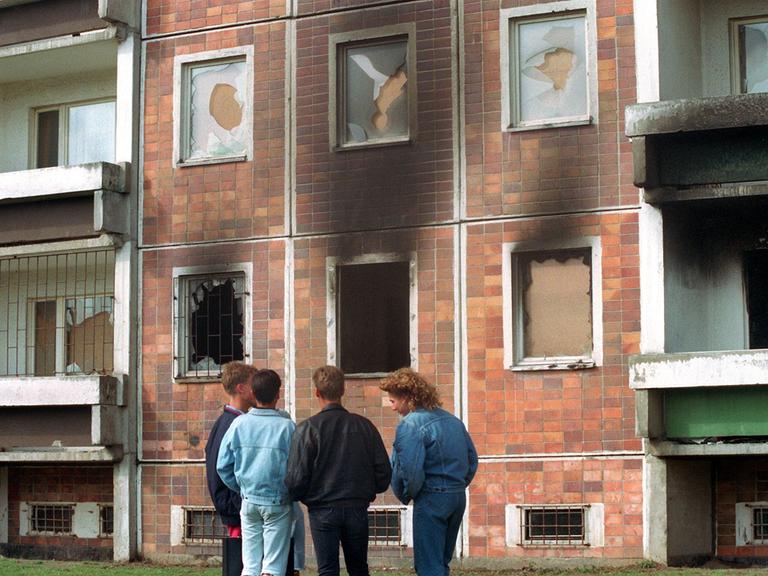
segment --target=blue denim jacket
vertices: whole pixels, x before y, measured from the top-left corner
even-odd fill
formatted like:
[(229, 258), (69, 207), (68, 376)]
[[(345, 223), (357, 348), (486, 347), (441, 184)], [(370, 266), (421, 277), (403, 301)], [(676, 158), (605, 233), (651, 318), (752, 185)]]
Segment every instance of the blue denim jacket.
[(228, 487), (253, 503), (259, 505), (279, 505), (291, 503), (284, 481), (291, 439), (296, 425), (280, 411), (271, 409), (252, 408), (249, 412), (235, 419), (222, 440), (217, 463), (217, 471), (221, 479)]
[(441, 408), (431, 410), (419, 409), (410, 413), (403, 418), (397, 428), (392, 457), (392, 489), (399, 500), (405, 504), (414, 499), (422, 492), (460, 492), (465, 490), (475, 475), (478, 464), (477, 452), (464, 424), (457, 418)]

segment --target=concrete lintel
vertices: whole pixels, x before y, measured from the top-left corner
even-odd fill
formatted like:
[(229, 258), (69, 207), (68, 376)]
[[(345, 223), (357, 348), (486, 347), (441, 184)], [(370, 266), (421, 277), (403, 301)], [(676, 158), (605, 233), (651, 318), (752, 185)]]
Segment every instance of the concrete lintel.
[(98, 237), (93, 238), (70, 240), (13, 246), (0, 247), (0, 258), (18, 257), (43, 254), (57, 254), (93, 250), (118, 248), (123, 245), (120, 236), (107, 234), (103, 234)]
[(693, 186), (682, 189), (666, 187), (643, 190), (643, 201), (652, 204), (659, 204), (667, 202), (695, 201), (702, 200), (759, 196), (768, 196), (768, 182), (762, 181), (758, 182), (732, 183), (708, 185)]
[(0, 48), (0, 59), (8, 57), (25, 55), (43, 51), (70, 47), (80, 45), (113, 40), (118, 37), (118, 28), (114, 26), (109, 26), (103, 29), (83, 32), (77, 35), (70, 35), (39, 40), (18, 44)]
[(647, 441), (647, 453), (658, 458), (675, 457), (710, 457), (757, 456), (768, 456), (768, 442), (716, 443), (691, 444), (665, 440), (663, 441)]
[(768, 351), (726, 351), (722, 352), (635, 355), (629, 358), (629, 386), (634, 389), (685, 388), (695, 387), (722, 386), (768, 385)]
[(760, 126), (768, 124), (768, 93), (756, 93), (717, 97), (673, 100), (639, 104), (627, 106), (625, 116), (625, 135), (631, 138), (650, 135)]
[(35, 449), (28, 448), (0, 451), (0, 463), (34, 464), (55, 463), (105, 463), (122, 461), (123, 451), (122, 446), (100, 447), (84, 447), (53, 448)]
[(99, 190), (106, 190), (114, 192), (126, 192), (126, 164), (120, 165), (103, 162), (95, 162), (85, 164), (8, 172), (0, 174), (0, 203), (51, 199), (55, 197), (82, 195)]
[(117, 406), (111, 405), (93, 405), (91, 408), (91, 444), (94, 446), (110, 446), (120, 444), (120, 425), (121, 417), (120, 410)]
[(0, 407), (43, 406), (104, 405), (117, 405), (121, 399), (118, 398), (118, 379), (112, 376), (94, 375), (95, 376), (9, 377), (0, 378)]

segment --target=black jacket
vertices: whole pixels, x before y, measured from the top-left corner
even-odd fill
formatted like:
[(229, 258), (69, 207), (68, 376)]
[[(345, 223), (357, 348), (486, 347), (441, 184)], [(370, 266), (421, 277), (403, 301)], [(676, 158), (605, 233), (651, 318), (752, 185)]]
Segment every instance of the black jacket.
[(367, 418), (349, 412), (339, 404), (329, 404), (317, 414), (298, 425), (292, 439), (285, 482), (293, 499), (301, 501), (310, 508), (320, 506), (366, 506), (375, 499), (377, 493), (384, 492), (389, 486), (391, 475), (389, 458), (378, 430)]
[(240, 414), (227, 405), (223, 412), (213, 425), (205, 448), (206, 462), (206, 473), (209, 492), (215, 508), (220, 517), (223, 524), (229, 526), (240, 526), (240, 517), (241, 497), (226, 486), (219, 477), (216, 467), (220, 446), (223, 438), (232, 423)]

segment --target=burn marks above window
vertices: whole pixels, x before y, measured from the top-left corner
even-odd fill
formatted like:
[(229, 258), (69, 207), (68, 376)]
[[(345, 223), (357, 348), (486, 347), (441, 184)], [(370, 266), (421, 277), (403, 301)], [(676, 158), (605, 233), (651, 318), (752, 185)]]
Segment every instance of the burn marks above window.
[(331, 142), (332, 148), (344, 148), (411, 141), (415, 134), (415, 115), (416, 77), (414, 49), (415, 45), (415, 27), (411, 25), (400, 25), (384, 28), (331, 35), (329, 53), (331, 57), (329, 84), (330, 88), (329, 111)]
[(218, 378), (223, 364), (232, 361), (246, 361), (250, 356), (246, 327), (248, 326), (248, 292), (246, 288), (248, 275), (243, 269), (221, 273), (183, 275), (184, 269), (178, 269), (175, 273), (175, 337), (176, 341), (175, 372), (176, 378), (204, 379), (208, 380)]
[(252, 47), (240, 48), (180, 56), (175, 59), (175, 71), (174, 82), (176, 93), (174, 101), (174, 157), (175, 165), (195, 164), (243, 160), (250, 158), (252, 149)]
[(384, 374), (405, 366), (411, 366), (416, 356), (416, 340), (415, 336), (416, 318), (415, 263), (414, 257), (386, 254), (369, 256), (337, 262), (329, 258), (328, 297), (328, 340), (329, 362), (337, 365), (349, 375), (373, 376)]
[(501, 32), (503, 47), (502, 67), (503, 93), (503, 129), (526, 129), (588, 123), (594, 118), (596, 86), (594, 82), (596, 66), (594, 56), (593, 7), (579, 0), (558, 3), (554, 15), (550, 4), (504, 10), (501, 16)]

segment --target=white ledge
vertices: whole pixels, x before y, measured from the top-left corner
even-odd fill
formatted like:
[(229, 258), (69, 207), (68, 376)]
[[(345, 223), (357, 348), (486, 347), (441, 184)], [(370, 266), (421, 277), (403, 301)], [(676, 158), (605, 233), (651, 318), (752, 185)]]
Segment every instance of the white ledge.
[(89, 31), (82, 32), (77, 35), (70, 34), (63, 36), (48, 38), (7, 46), (0, 48), (0, 58), (29, 54), (43, 51), (69, 47), (97, 42), (119, 39), (118, 30), (116, 26), (108, 25), (105, 28)]
[(118, 405), (121, 400), (118, 396), (119, 384), (118, 379), (112, 376), (96, 375), (78, 375), (71, 376), (37, 377), (32, 376), (14, 377), (0, 377), (0, 407), (68, 406), (97, 405)]
[(118, 192), (125, 192), (125, 166), (102, 162), (97, 162), (70, 166), (65, 166), (0, 173), (0, 202), (13, 202), (48, 199), (46, 198), (76, 195), (103, 190)]
[(660, 389), (706, 387), (715, 386), (735, 386), (768, 385), (768, 349), (754, 351), (729, 351), (700, 353), (650, 354), (631, 357), (629, 363), (629, 384), (632, 389)]
[(659, 457), (703, 457), (726, 456), (768, 456), (768, 442), (756, 442), (726, 443), (718, 442), (695, 444), (697, 443), (684, 443), (664, 440), (666, 441), (653, 441), (648, 443), (648, 454)]
[(60, 463), (118, 462), (123, 459), (123, 447), (117, 446), (112, 447), (79, 447), (57, 448), (26, 448), (6, 450), (0, 450), (0, 463), (47, 463), (51, 462)]

